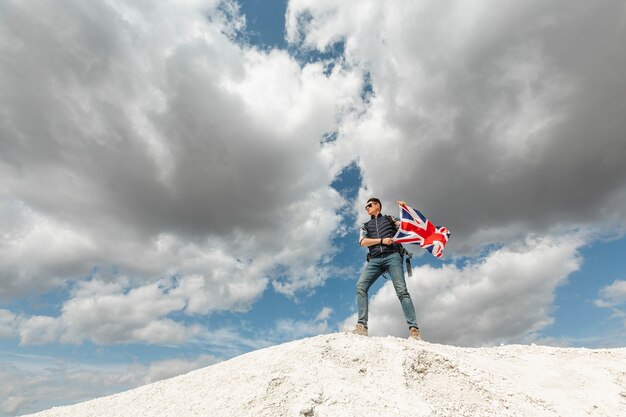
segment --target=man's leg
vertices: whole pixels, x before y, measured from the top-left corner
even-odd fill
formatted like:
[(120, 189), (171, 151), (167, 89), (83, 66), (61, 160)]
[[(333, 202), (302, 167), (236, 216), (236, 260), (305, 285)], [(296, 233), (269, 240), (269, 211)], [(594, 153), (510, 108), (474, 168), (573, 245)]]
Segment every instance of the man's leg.
[(359, 279), (356, 285), (356, 294), (358, 314), (358, 323), (363, 324), (367, 329), (368, 315), (368, 290), (382, 273), (383, 271), (381, 267), (381, 258), (372, 258), (362, 271)]
[(418, 328), (415, 311), (404, 277), (404, 273), (402, 263), (402, 258), (399, 253), (385, 255), (384, 262), (392, 281), (393, 285), (402, 307), (403, 312), (409, 328)]

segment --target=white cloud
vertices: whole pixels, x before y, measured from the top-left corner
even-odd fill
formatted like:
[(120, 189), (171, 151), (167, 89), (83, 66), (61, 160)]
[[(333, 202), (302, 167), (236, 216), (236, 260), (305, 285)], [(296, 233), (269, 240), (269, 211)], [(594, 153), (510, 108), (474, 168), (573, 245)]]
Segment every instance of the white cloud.
[(596, 305), (600, 307), (613, 307), (622, 304), (626, 303), (626, 280), (616, 280), (611, 284), (604, 287), (600, 290), (600, 298), (595, 301)]
[(250, 281), (234, 280), (230, 283), (225, 281), (220, 285), (212, 279), (197, 275), (182, 277), (179, 287), (173, 291), (173, 294), (182, 296), (188, 299), (188, 303), (186, 307), (186, 312), (193, 314), (205, 314), (213, 310), (246, 311), (249, 304), (258, 297), (265, 287), (265, 280)]
[(279, 341), (298, 339), (305, 337), (326, 333), (332, 330), (328, 322), (329, 317), (332, 313), (332, 309), (329, 307), (324, 307), (314, 319), (306, 320), (280, 319), (276, 321), (274, 328), (269, 333), (270, 338)]
[(9, 338), (13, 336), (15, 330), (16, 316), (8, 310), (0, 309), (0, 339)]
[[(612, 317), (622, 318), (626, 317), (626, 293), (626, 280), (616, 280), (611, 284), (603, 287), (599, 292), (599, 298), (593, 301), (595, 306), (602, 308), (607, 308), (612, 310)], [(624, 327), (626, 327), (626, 320), (623, 321)]]
[(333, 311), (333, 309), (329, 307), (324, 307), (316, 317), (315, 320), (318, 321), (322, 321), (326, 320), (332, 315)]
[[(568, 236), (560, 239), (529, 239), (523, 244), (495, 249), (483, 259), (458, 267), (447, 263), (440, 267), (422, 266), (413, 268), (413, 276), (406, 281), (416, 309), (418, 322), (426, 340), (434, 342), (462, 345), (478, 345), (520, 341), (526, 340), (553, 322), (552, 314), (555, 291), (558, 286), (565, 284), (568, 276), (579, 268), (581, 261), (577, 252), (582, 243), (578, 237)], [(408, 331), (397, 296), (391, 284), (387, 282), (377, 293), (370, 294), (369, 329), (372, 335), (407, 335)], [(357, 316), (353, 315), (344, 321), (343, 329), (354, 328)]]
[(121, 279), (111, 283), (95, 279), (78, 283), (69, 300), (64, 303), (59, 317), (39, 316), (24, 318), (20, 321), (19, 328), (20, 343), (25, 345), (56, 342), (67, 343), (81, 343), (86, 339), (98, 344), (110, 344), (126, 342), (142, 342), (154, 344), (175, 344), (185, 342), (202, 331), (202, 327), (195, 325), (187, 326), (166, 317), (172, 312), (183, 311), (187, 300), (169, 294), (171, 282), (158, 282), (133, 288)]
[(78, 231), (51, 218), (39, 215), (25, 205), (11, 199), (0, 199), (0, 224), (2, 231), (0, 238), (0, 274), (2, 280), (0, 287), (0, 297), (6, 298), (35, 291), (44, 291), (63, 282), (63, 278), (74, 277), (80, 273), (84, 274), (90, 269), (88, 262), (96, 259), (96, 242)]
[(59, 321), (52, 317), (44, 316), (32, 316), (34, 317), (25, 318), (20, 321), (18, 330), (21, 344), (41, 344), (50, 343), (56, 341), (61, 331)]

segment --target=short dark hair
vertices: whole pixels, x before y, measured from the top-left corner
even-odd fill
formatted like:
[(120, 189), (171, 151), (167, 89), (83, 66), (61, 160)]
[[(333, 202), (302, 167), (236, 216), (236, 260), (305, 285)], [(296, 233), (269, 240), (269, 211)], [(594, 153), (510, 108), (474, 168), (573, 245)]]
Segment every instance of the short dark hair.
[(371, 202), (377, 203), (381, 208), (382, 210), (382, 204), (380, 200), (377, 198), (373, 197), (368, 199), (366, 204), (370, 203)]

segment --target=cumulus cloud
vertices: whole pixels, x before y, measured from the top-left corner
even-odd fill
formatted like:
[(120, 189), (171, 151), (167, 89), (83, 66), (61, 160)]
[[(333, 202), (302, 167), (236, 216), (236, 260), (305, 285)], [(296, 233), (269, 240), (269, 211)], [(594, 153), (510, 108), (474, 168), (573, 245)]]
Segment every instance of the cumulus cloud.
[(600, 292), (600, 298), (596, 300), (596, 304), (600, 307), (610, 307), (615, 306), (626, 303), (626, 281), (622, 280), (616, 280), (611, 284), (602, 288)]
[(57, 342), (79, 344), (86, 340), (99, 344), (110, 344), (126, 342), (141, 342), (157, 344), (173, 344), (185, 342), (202, 331), (201, 327), (197, 325), (188, 326), (167, 318), (169, 314), (182, 311), (186, 307), (187, 300), (179, 296), (170, 296), (172, 283), (162, 281), (133, 287), (124, 278), (111, 282), (107, 282), (97, 279), (79, 282), (70, 297), (61, 307), (61, 315), (57, 317), (37, 316), (22, 318), (19, 324), (20, 343), (24, 345)]
[(274, 328), (269, 332), (268, 337), (272, 340), (291, 340), (331, 332), (333, 327), (329, 324), (329, 318), (333, 311), (331, 307), (324, 307), (317, 315), (316, 317), (310, 320), (279, 319), (275, 324)]
[[(577, 250), (581, 247), (581, 239), (570, 236), (561, 239), (531, 238), (520, 244), (494, 250), (478, 261), (473, 261), (461, 266), (447, 264), (439, 268), (421, 266), (413, 269), (413, 276), (406, 280), (415, 307), (419, 324), (427, 341), (463, 345), (476, 345), (528, 341), (537, 333), (552, 323), (553, 302), (556, 288), (566, 283), (567, 277), (579, 268), (581, 263)], [(370, 334), (406, 336), (409, 332), (398, 300), (391, 282), (387, 282), (380, 290), (370, 295), (369, 324)], [(356, 314), (343, 321), (343, 328), (348, 329), (355, 326)]]
[(8, 338), (12, 337), (15, 329), (16, 316), (10, 310), (0, 309), (0, 339), (4, 338)]
[(467, 3), (462, 1), (426, 2), (402, 1), (392, 5), (374, 1), (328, 1), (292, 0), (288, 6), (287, 36), (294, 45), (322, 50), (342, 41), (345, 59), (369, 77), (371, 88), (368, 111), (341, 125), (334, 154), (344, 163), (357, 159), (365, 183), (358, 201), (374, 194), (389, 202), (402, 197), (454, 231), (450, 249), (467, 253), (487, 243), (511, 241), (532, 232), (540, 235), (558, 227), (597, 226), (624, 230), (626, 175), (625, 113), (626, 61), (622, 40), (626, 36), (622, 1), (572, 4), (561, 0), (501, 3), (497, 8), (485, 1)]
[(0, 226), (2, 230), (0, 237), (0, 276), (2, 280), (0, 287), (0, 297), (6, 298), (17, 295), (23, 295), (32, 288), (44, 291), (52, 287), (61, 285), (64, 279), (87, 273), (93, 267), (88, 264), (97, 260), (97, 245), (93, 238), (86, 236), (54, 219), (36, 213), (23, 203), (5, 198), (0, 198)]
[[(615, 280), (613, 283), (602, 288), (599, 292), (599, 298), (593, 301), (595, 306), (602, 308), (606, 308), (612, 310), (613, 317), (622, 318), (626, 318), (626, 280)], [(626, 319), (623, 324), (626, 328)]]
[[(276, 290), (288, 295), (321, 285), (329, 276), (330, 240), (341, 219), (337, 212), (346, 202), (328, 185), (336, 173), (321, 138), (335, 129), (342, 118), (360, 104), (361, 77), (337, 65), (331, 69), (320, 63), (300, 65), (284, 51), (260, 51), (235, 40), (244, 23), (235, 1), (210, 1), (133, 3), (100, 1), (87, 5), (70, 2), (4, 2), (0, 8), (0, 47), (4, 62), (0, 68), (0, 137), (0, 220), (3, 232), (0, 236), (0, 296), (5, 298), (45, 291), (89, 275), (93, 268), (114, 266), (125, 275), (135, 278), (130, 282), (139, 292), (153, 287), (141, 284), (141, 277), (149, 283), (165, 277), (177, 277), (175, 288), (161, 295), (175, 304), (185, 300), (184, 313), (203, 314), (217, 310), (246, 311), (272, 281)], [(42, 333), (38, 317), (23, 322), (23, 341), (44, 342), (59, 332), (68, 335), (67, 322), (61, 330)], [(136, 329), (130, 339), (149, 340), (162, 330), (183, 338), (182, 330), (164, 317), (154, 329)], [(69, 318), (79, 301), (67, 302), (62, 317)], [(107, 337), (91, 336), (92, 340), (112, 342), (113, 331), (106, 331)], [(310, 216), (302, 223), (302, 209)]]
[(58, 320), (53, 317), (45, 316), (34, 316), (20, 320), (18, 332), (22, 344), (41, 344), (53, 342), (58, 339), (60, 331), (60, 324)]
[(324, 307), (319, 313), (316, 317), (316, 321), (326, 320), (332, 315), (333, 311), (333, 309), (329, 307)]
[(90, 335), (91, 340), (96, 343), (113, 343), (117, 341), (145, 341), (151, 343), (181, 342), (186, 339), (187, 328), (165, 317), (172, 312), (182, 310), (186, 304), (183, 299), (168, 296), (168, 287), (161, 282), (130, 288), (120, 279), (113, 283), (105, 283), (95, 280), (88, 282), (81, 282), (71, 298), (63, 306), (60, 320), (63, 324), (62, 340), (70, 342), (80, 342), (85, 335)]

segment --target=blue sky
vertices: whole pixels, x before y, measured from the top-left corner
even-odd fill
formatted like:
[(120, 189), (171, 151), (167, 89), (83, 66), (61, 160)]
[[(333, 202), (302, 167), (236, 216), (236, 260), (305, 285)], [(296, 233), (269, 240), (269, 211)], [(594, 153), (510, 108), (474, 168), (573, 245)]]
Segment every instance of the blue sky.
[[(359, 224), (367, 219), (363, 204), (372, 194), (382, 199), (384, 213), (398, 214), (394, 201), (401, 198), (453, 232), (442, 260), (413, 247), (413, 277), (407, 279), (425, 341), (466, 346), (525, 343), (580, 347), (626, 346), (626, 158), (624, 8), (618, 0), (573, 6), (563, 0), (514, 2), (494, 11), (489, 3), (399, 1), (394, 7), (379, 2), (259, 1), (194, 1), (55, 3), (5, 2), (0, 11), (0, 123), (0, 415), (17, 415), (121, 391), (219, 362), (256, 349), (317, 334), (349, 330), (355, 323), (354, 286), (366, 254), (357, 244)], [(399, 303), (389, 283), (381, 278), (370, 290), (370, 335), (407, 337)]]

